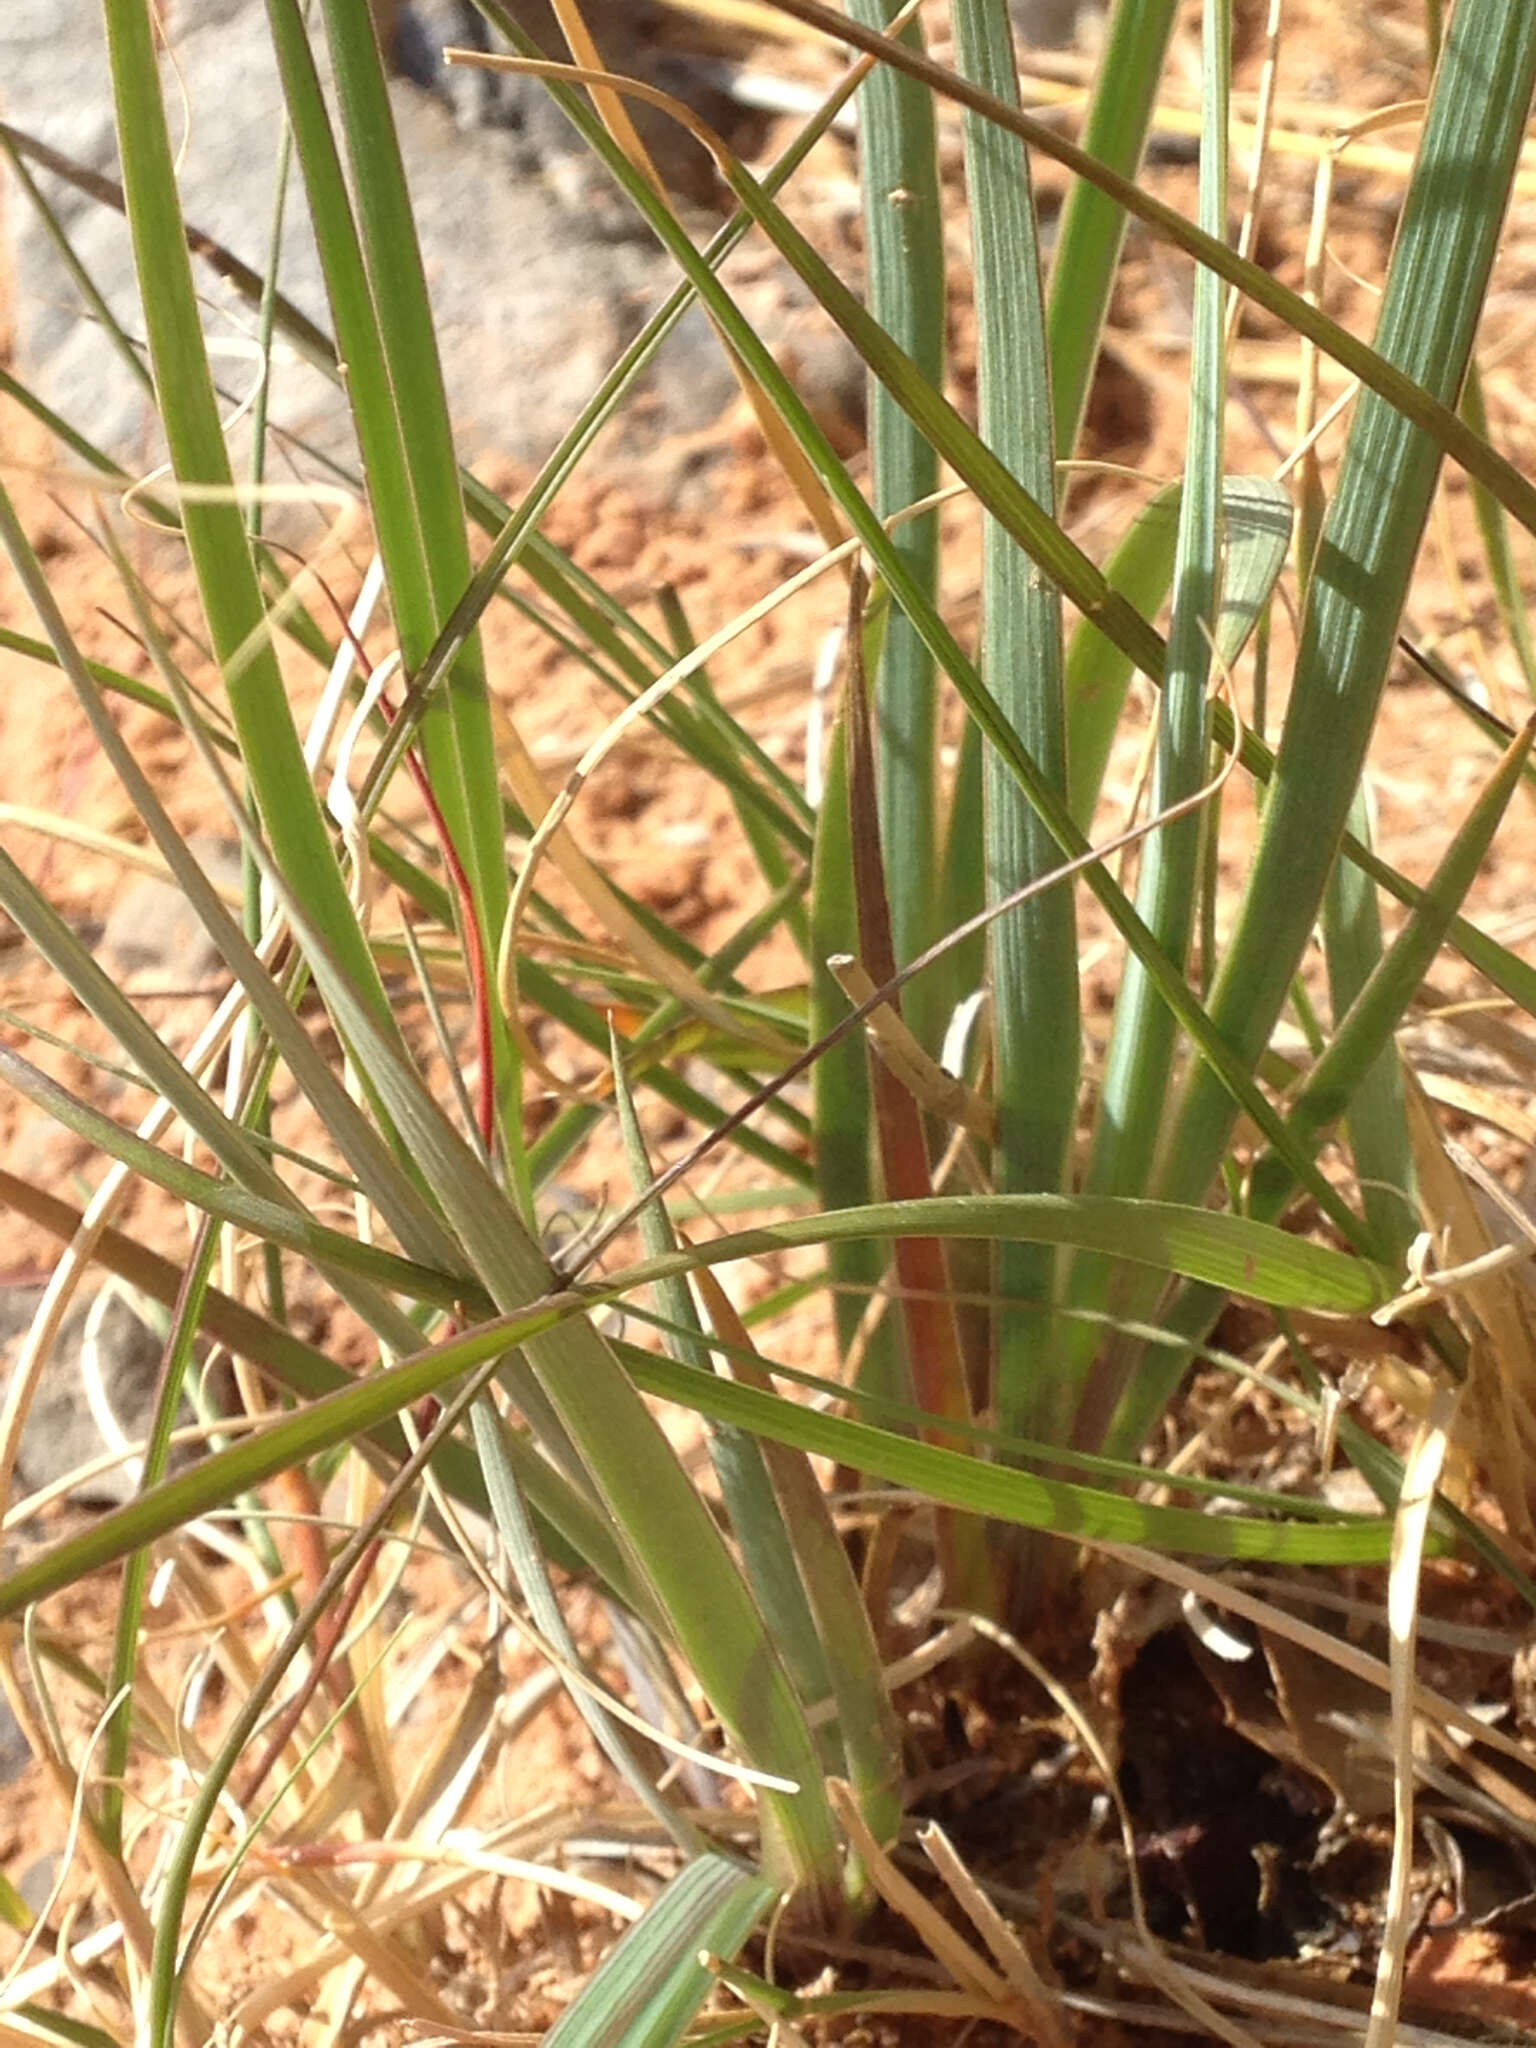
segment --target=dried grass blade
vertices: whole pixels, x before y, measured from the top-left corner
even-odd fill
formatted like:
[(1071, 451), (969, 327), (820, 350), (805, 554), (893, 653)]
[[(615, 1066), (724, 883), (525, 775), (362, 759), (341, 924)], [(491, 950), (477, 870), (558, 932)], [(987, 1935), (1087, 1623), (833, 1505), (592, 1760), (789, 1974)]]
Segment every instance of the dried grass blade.
[(1390, 2048), (1396, 2036), (1410, 1930), (1411, 1888), (1414, 1857), (1416, 1763), (1414, 1737), (1419, 1580), (1437, 1484), (1447, 1453), (1459, 1398), (1458, 1389), (1438, 1390), (1406, 1460), (1402, 1490), (1394, 1528), (1387, 1603), (1391, 1645), (1391, 1735), (1394, 1775), (1394, 1838), (1381, 1950), (1364, 2048)]

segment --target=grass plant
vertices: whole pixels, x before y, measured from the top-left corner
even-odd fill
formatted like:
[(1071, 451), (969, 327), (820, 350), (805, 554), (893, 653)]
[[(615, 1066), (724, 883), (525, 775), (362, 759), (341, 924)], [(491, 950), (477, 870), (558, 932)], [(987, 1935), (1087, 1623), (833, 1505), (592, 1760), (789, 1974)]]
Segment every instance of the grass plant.
[[(1472, 480), (1486, 571), (1516, 674), (1532, 676), (1518, 566), (1536, 490), (1493, 445), (1474, 353), (1536, 85), (1536, 11), (1500, 0), (1457, 0), (1437, 48), (1372, 337), (1350, 332), (1234, 246), (1230, 7), (1203, 9), (1197, 220), (1136, 183), (1178, 11), (1166, 0), (1115, 0), (1079, 146), (1027, 109), (1005, 2), (766, 1), (780, 32), (841, 50), (842, 77), (776, 164), (750, 167), (666, 94), (606, 70), (576, 0), (556, 5), (568, 46), (542, 50), (491, 0), (495, 52), (456, 55), (535, 79), (676, 265), (679, 281), (515, 503), (459, 465), (375, 11), (355, 0), (267, 0), (300, 204), (313, 222), (330, 309), (318, 325), (183, 216), (152, 0), (105, 0), (121, 186), (5, 129), (18, 195), (69, 246), (45, 176), (127, 213), (143, 318), (110, 331), (154, 393), (170, 465), (144, 488), (185, 557), (199, 618), (170, 631), (157, 552), (124, 546), (126, 472), (9, 373), (4, 388), (87, 474), (87, 515), (153, 677), (87, 657), (15, 479), (0, 478), (0, 541), (25, 604), (0, 641), (76, 706), (225, 968), (214, 1023), (182, 1043), (119, 987), (22, 860), (0, 849), (0, 902), (119, 1074), (115, 1101), (8, 1024), (0, 1080), (85, 1141), (101, 1165), (87, 1208), (8, 1171), (0, 1199), (66, 1248), (0, 1414), (1, 1492), (70, 1294), (96, 1265), (156, 1304), (169, 1332), (153, 1428), (129, 1502), (38, 1547), (0, 1578), (4, 1679), (118, 1928), (107, 1960), (38, 1976), (44, 1922), (3, 1894), (21, 1951), (0, 1992), (6, 2039), (194, 2046), (222, 2023), (251, 2038), (287, 2007), (348, 2038), (366, 1982), (443, 2039), (459, 2020), (425, 1968), (448, 1901), (484, 1877), (585, 1897), (634, 1920), (548, 2037), (569, 2044), (803, 2037), (844, 1995), (787, 1991), (748, 1939), (771, 1920), (807, 1937), (855, 1926), (876, 1895), (908, 1915), (959, 1986), (922, 2010), (1061, 2035), (1061, 2001), (951, 1849), (924, 1844), (992, 1962), (940, 1925), (897, 1866), (907, 1776), (899, 1688), (933, 1659), (1077, 1625), (1075, 1565), (1108, 1551), (1185, 1582), (1186, 1560), (1391, 1569), (1391, 1669), (1399, 1856), (1412, 1852), (1413, 1589), (1422, 1555), (1458, 1552), (1534, 1599), (1536, 1402), (1526, 1322), (1499, 1256), (1472, 1290), (1434, 1284), (1433, 1263), (1493, 1250), (1399, 1043), (1447, 951), (1536, 1017), (1536, 974), (1463, 906), (1529, 773), (1530, 727), (1510, 732), (1424, 884), (1372, 849), (1368, 754), (1448, 455)], [(611, 590), (551, 539), (552, 510), (679, 318), (705, 308), (803, 507), (815, 561), (700, 641), (675, 596)], [(333, 549), (297, 564), (267, 533), (267, 421), (248, 472), (219, 409), (197, 276), (204, 261), (343, 392), (358, 460), (312, 459), (353, 503), (380, 600), (377, 629), (347, 619), (357, 580)], [(506, 1630), (547, 1658), (649, 1830), (666, 1875), (645, 1910), (565, 1869), (548, 1815), (476, 1836), (473, 1793), (517, 1739), (495, 1652)], [(1084, 422), (1130, 220), (1191, 273), (1188, 436), (1176, 479), (1079, 539)], [(758, 878), (729, 939), (706, 952), (583, 850), (583, 791), (637, 731), (723, 790)], [(840, 689), (819, 779), (808, 789), (715, 688), (710, 666), (749, 626), (818, 584), (837, 593)], [(1189, 1467), (1169, 1449), (1193, 1361), (1214, 1359), (1359, 1468), (1377, 1509)], [(1322, 462), (1233, 473), (1229, 392), (1239, 305), (1254, 304), (1359, 385)], [(726, 259), (749, 236), (777, 250), (869, 372), (868, 458), (845, 459), (731, 290)], [(504, 605), (612, 696), (612, 726), (558, 786), (540, 771), (481, 626)], [(423, 1555), (451, 1561), (482, 1669), (419, 1778), (397, 1783), (391, 1719), (446, 1652), (403, 1615), (399, 1588)], [(177, 731), (245, 849), (244, 921), (205, 876), (117, 715), (126, 702)], [(839, 275), (795, 211), (797, 170), (848, 104), (858, 108), (864, 274)], [(1346, 1414), (1298, 1331), (1332, 1330), (1337, 1354), (1388, 1324), (1419, 1371), (1417, 1437)], [(624, 111), (643, 97), (711, 151), (732, 216), (701, 245)], [(314, 1934), (309, 1963), (226, 2006), (214, 1960), (243, 1911), (275, 1898)], [(956, 260), (942, 150), (958, 118), (978, 369), (973, 416), (945, 379)], [(1140, 1918), (1118, 1964), (1201, 2027), (1236, 2038), (1209, 1982), (1161, 1957)], [(196, 1623), (228, 1703), (162, 1689), (166, 1584)], [(628, 1178), (586, 1232), (561, 1242), (562, 1185), (611, 1129)], [(1147, 687), (1157, 723), (1143, 811), (1117, 812), (1108, 764)], [(1235, 1299), (1292, 1337), (1288, 1379), (1227, 1356), (1215, 1332)], [(1384, 1928), (1372, 2048), (1384, 2048), (1401, 1988), (1408, 1892), (1399, 1867)], [(59, 1599), (109, 1569), (121, 1574), (112, 1642), (78, 1646)], [(138, 1182), (200, 1219), (179, 1253), (113, 1221)], [(1249, 783), (1262, 816), (1242, 892), (1221, 891), (1233, 791)], [(1073, 174), (1053, 255), (1039, 232), (1034, 170), (1048, 156)], [(1499, 1526), (1464, 1484), (1428, 1506), (1403, 1479), (1485, 1466)], [(897, 1566), (926, 1586), (932, 1637), (914, 1651), (892, 1604)], [(185, 1391), (218, 1385), (190, 1464), (170, 1458)], [(239, 1619), (218, 1618), (209, 1543), (251, 1582)], [(304, 1334), (297, 1301), (354, 1333), (350, 1364)], [(720, 1269), (764, 1263), (777, 1290), (744, 1311)], [(810, 1303), (824, 1341), (812, 1367), (775, 1349)], [(954, 562), (979, 564), (973, 634), (955, 602)], [(704, 1450), (692, 1459), (662, 1421), (692, 1415)], [(1113, 1009), (1102, 1045), (1084, 1023), (1107, 979)], [(876, 1985), (871, 2012), (921, 2009)], [(731, 1165), (716, 1209), (701, 1169)], [(765, 994), (765, 959), (799, 977)]]

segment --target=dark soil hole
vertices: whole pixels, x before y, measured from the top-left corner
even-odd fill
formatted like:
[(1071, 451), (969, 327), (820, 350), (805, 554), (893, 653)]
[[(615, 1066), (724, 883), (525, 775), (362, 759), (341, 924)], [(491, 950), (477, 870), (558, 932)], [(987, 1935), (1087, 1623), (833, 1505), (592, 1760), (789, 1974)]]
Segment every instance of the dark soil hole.
[(1288, 1957), (1331, 1931), (1335, 1913), (1308, 1876), (1326, 1811), (1313, 1784), (1230, 1727), (1182, 1632), (1169, 1631), (1148, 1641), (1122, 1683), (1122, 1790), (1135, 1827), (1139, 1869), (1152, 1930), (1165, 1938), (1198, 1942), (1209, 1950), (1254, 1961)]

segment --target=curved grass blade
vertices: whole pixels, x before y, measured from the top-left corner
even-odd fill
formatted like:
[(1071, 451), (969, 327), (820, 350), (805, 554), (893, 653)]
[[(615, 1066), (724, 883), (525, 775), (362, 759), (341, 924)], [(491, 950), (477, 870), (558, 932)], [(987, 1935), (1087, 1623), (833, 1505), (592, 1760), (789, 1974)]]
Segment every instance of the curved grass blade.
[[(1115, 1482), (1122, 1487), (1157, 1486), (1201, 1500), (1229, 1499), (1268, 1512), (1280, 1497), (1273, 1487), (1205, 1477), (1131, 1460), (1116, 1459), (1035, 1440), (1009, 1437), (979, 1424), (956, 1424), (951, 1431), (978, 1455), (1009, 1463), (1032, 1464)], [(888, 1403), (855, 1389), (851, 1394), (839, 1381), (773, 1360), (768, 1365), (772, 1380), (783, 1380), (821, 1397), (824, 1407), (847, 1398), (874, 1423), (908, 1432), (921, 1431), (922, 1413), (902, 1403)], [(1150, 1330), (1142, 1332), (1150, 1343), (1160, 1338), (1190, 1361), (1192, 1353), (1267, 1391), (1298, 1416), (1320, 1426), (1323, 1403), (1211, 1347), (1196, 1345), (1178, 1333)], [(1338, 1509), (1317, 1497), (1285, 1495), (1284, 1506), (1290, 1516), (1337, 1521)], [(654, 1354), (652, 1350), (617, 1339), (616, 1350), (627, 1365), (637, 1364), (643, 1373)], [(734, 1359), (758, 1356), (716, 1339), (715, 1348)]]
[(1298, 1522), (1209, 1515), (1192, 1510), (1156, 1506), (1007, 1467), (830, 1414), (660, 1358), (630, 1361), (636, 1382), (654, 1396), (732, 1422), (912, 1490), (931, 1503), (1050, 1533), (1078, 1543), (1140, 1543), (1157, 1549), (1220, 1558), (1261, 1558), (1288, 1564), (1382, 1562), (1390, 1552), (1391, 1520), (1383, 1517)]
[(594, 1302), (702, 1265), (764, 1256), (864, 1235), (895, 1237), (905, 1234), (1034, 1242), (1094, 1251), (1212, 1284), (1271, 1305), (1347, 1315), (1369, 1313), (1391, 1298), (1398, 1280), (1389, 1270), (1234, 1213), (1126, 1197), (1033, 1195), (937, 1196), (915, 1202), (889, 1202), (817, 1216), (795, 1217), (724, 1236), (659, 1259), (649, 1259), (583, 1293)]

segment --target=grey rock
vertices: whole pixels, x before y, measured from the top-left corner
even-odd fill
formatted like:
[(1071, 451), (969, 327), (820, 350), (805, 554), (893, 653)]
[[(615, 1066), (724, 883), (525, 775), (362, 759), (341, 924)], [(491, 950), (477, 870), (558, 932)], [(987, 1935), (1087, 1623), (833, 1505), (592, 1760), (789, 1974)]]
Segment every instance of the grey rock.
[[(0, 1784), (11, 1784), (23, 1774), (32, 1760), (32, 1752), (7, 1699), (0, 1693)], [(23, 1898), (27, 1896), (23, 1885)]]
[[(536, 80), (442, 66), (443, 45), (489, 39), (464, 0), (376, 0), (400, 70), (391, 91), (438, 324), (452, 418), (465, 456), (495, 451), (529, 462), (543, 459), (647, 314), (674, 285), (676, 272)], [(266, 267), (283, 105), (262, 0), (182, 0), (170, 11), (176, 73), (165, 70), (186, 218), (261, 271)], [(134, 468), (146, 469), (163, 454), (146, 392), (94, 321), (88, 319), (51, 242), (21, 194), (7, 193), (2, 222), (10, 238), (19, 373), (74, 426)], [(100, 172), (117, 173), (100, 0), (5, 0), (0, 9), (0, 114)], [(649, 370), (612, 454), (707, 426), (733, 398), (735, 383), (702, 317), (693, 315)], [(606, 61), (683, 94), (709, 120), (728, 129), (742, 114), (682, 53), (657, 37), (654, 0), (599, 0), (587, 12)], [(127, 334), (139, 339), (143, 326), (126, 223), (56, 178), (36, 173), (78, 256)], [(336, 387), (284, 344), (274, 351), (271, 416), (332, 459), (356, 459), (344, 402)], [(229, 409), (251, 391), (255, 314), (231, 288), (196, 266), (217, 378)], [(331, 323), (300, 179), (294, 177), (276, 258), (282, 292), (326, 329)], [(705, 205), (717, 196), (709, 161), (667, 116), (636, 106), (633, 116), (673, 187)], [(545, 48), (561, 48), (545, 0), (515, 0), (515, 11)], [(834, 360), (833, 382), (848, 381), (847, 350), (834, 341), (802, 369), (808, 378)]]
[(35, 1915), (41, 1914), (51, 1899), (59, 1874), (62, 1859), (58, 1853), (49, 1853), (34, 1861), (23, 1874), (18, 1887), (24, 1901)]
[[(103, 963), (118, 976), (177, 990), (195, 989), (228, 972), (214, 943), (184, 894), (173, 884), (146, 876), (130, 884), (110, 911), (96, 949)], [(242, 872), (239, 843), (196, 833), (187, 841), (209, 879), (222, 888), (238, 884)]]
[[(142, 1441), (152, 1416), (163, 1351), (163, 1337), (144, 1320), (122, 1290), (114, 1288), (72, 1307), (53, 1347), (31, 1407), (20, 1445), (19, 1474), (22, 1489), (33, 1492), (64, 1478), (101, 1456), (121, 1439)], [(4, 1331), (7, 1371), (14, 1365), (22, 1336), (42, 1295), (40, 1288), (9, 1288), (0, 1299), (0, 1331)], [(138, 1476), (132, 1464), (120, 1464), (70, 1489), (69, 1498), (88, 1504), (119, 1504), (134, 1496)]]
[(1040, 49), (1070, 48), (1078, 39), (1087, 18), (1103, 13), (1102, 0), (1010, 0), (1010, 9), (1016, 30), (1025, 46)]

